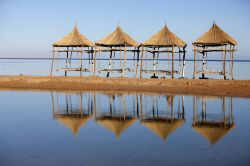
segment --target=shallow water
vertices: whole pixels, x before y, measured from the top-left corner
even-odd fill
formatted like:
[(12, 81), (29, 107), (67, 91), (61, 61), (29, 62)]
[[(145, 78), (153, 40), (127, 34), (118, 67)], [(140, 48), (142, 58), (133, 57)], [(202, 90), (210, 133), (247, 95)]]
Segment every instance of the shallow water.
[[(0, 75), (18, 75), (22, 74), (25, 75), (36, 75), (36, 76), (40, 75), (45, 76), (49, 75), (51, 66), (51, 59), (0, 59)], [(250, 76), (248, 72), (250, 69), (250, 61), (234, 61), (234, 79), (250, 79)], [(106, 77), (107, 73), (103, 72), (98, 72), (108, 68), (108, 62), (109, 64), (108, 58), (104, 60), (97, 60), (96, 65), (97, 69), (96, 70), (96, 76)], [(127, 77), (136, 77), (136, 72), (137, 61), (132, 59), (126, 61), (126, 67), (134, 70), (134, 72), (126, 72), (125, 75)], [(215, 71), (222, 71), (222, 61), (208, 61), (208, 65), (207, 69)], [(194, 65), (193, 61), (186, 61), (185, 72), (185, 78), (193, 78), (193, 70)], [(160, 59), (157, 65), (156, 70), (171, 70), (171, 63), (166, 60)], [(153, 60), (144, 60), (143, 65), (144, 65), (143, 70), (153, 70)], [(56, 60), (54, 64), (54, 69), (61, 68), (65, 68), (65, 60), (62, 59), (57, 62)], [(112, 68), (120, 68), (124, 64), (118, 59), (112, 61)], [(177, 59), (174, 64), (174, 69), (181, 73), (181, 67), (182, 62)], [(92, 69), (91, 61), (90, 63), (86, 58), (83, 62), (83, 68)], [(219, 75), (206, 75), (210, 78), (217, 79), (223, 79), (223, 75), (217, 76)], [(79, 61), (73, 60), (71, 64), (72, 68), (79, 66)], [(63, 76), (65, 72), (61, 71), (54, 71), (53, 75)], [(68, 72), (68, 76), (78, 76), (81, 74), (78, 72), (72, 72)], [(121, 76), (121, 73), (113, 72), (115, 73), (110, 73), (110, 77), (114, 77)], [(83, 76), (88, 76), (93, 75), (92, 72), (83, 72)], [(143, 73), (143, 77), (150, 78), (153, 74), (147, 74)], [(139, 60), (137, 71), (137, 76), (139, 76), (140, 66), (140, 62)], [(227, 62), (226, 66), (228, 71), (229, 69), (231, 63)], [(181, 74), (176, 74), (175, 78), (181, 77)], [(230, 79), (232, 75), (228, 74), (228, 78)], [(168, 78), (172, 76), (168, 75), (169, 76), (163, 75)], [(201, 70), (200, 66), (197, 70)], [(159, 77), (164, 76), (160, 74)], [(199, 63), (201, 64), (201, 60)], [(68, 67), (70, 66), (68, 63)], [(196, 76), (199, 77), (200, 75)]]
[(79, 92), (75, 93), (65, 92), (42, 92), (20, 91), (0, 91), (1, 106), (0, 113), (0, 165), (6, 166), (17, 165), (91, 165), (161, 165), (250, 165), (250, 134), (249, 130), (250, 108), (250, 99), (243, 98), (229, 97), (189, 96), (151, 93), (101, 92)]

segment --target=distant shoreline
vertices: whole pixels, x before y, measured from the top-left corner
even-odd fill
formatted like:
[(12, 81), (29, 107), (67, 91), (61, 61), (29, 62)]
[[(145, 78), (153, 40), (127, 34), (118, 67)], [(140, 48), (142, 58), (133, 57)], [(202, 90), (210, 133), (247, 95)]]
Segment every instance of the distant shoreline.
[(245, 97), (250, 98), (250, 80), (211, 80), (189, 79), (156, 79), (146, 78), (140, 79), (134, 78), (120, 77), (116, 78), (88, 77), (77, 77), (69, 76), (71, 77), (57, 76), (0, 76), (0, 90), (34, 90), (59, 91), (70, 90), (75, 91), (88, 90), (111, 91), (155, 92), (160, 93), (184, 94), (187, 95), (203, 95), (224, 96)]
[[(8, 58), (2, 57), (4, 58), (0, 58), (0, 60), (52, 60), (52, 58)], [(235, 62), (250, 62), (250, 58), (249, 60), (245, 59), (241, 59), (237, 60), (237, 59), (233, 61)], [(223, 60), (209, 59), (211, 60), (206, 60), (208, 61), (212, 61), (210, 62), (215, 61), (213, 62), (219, 61), (219, 62)], [(66, 60), (66, 58), (55, 58), (57, 61), (57, 59), (60, 60)], [(99, 60), (109, 60), (109, 58), (102, 58), (100, 59), (96, 59)], [(145, 59), (143, 60), (153, 61), (152, 57), (151, 59)], [(159, 59), (159, 61), (164, 61), (169, 59)], [(186, 59), (186, 61), (195, 61), (192, 59)], [(79, 60), (79, 58), (72, 58), (72, 60)], [(127, 58), (127, 60), (135, 60), (137, 59)], [(119, 58), (115, 58), (112, 60), (120, 60)], [(87, 58), (83, 58), (83, 60), (90, 60)], [(179, 61), (179, 59), (174, 59), (174, 61)], [(225, 60), (228, 62), (231, 60)], [(198, 61), (203, 61), (201, 60), (195, 60)]]

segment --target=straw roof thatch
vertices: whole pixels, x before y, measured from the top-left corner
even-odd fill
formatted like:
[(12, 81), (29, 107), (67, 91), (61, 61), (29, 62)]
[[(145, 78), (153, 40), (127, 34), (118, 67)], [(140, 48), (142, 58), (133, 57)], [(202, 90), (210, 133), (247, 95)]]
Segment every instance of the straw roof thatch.
[(54, 47), (94, 47), (94, 44), (83, 35), (79, 32), (77, 25), (75, 25), (74, 29), (62, 39), (54, 43), (53, 44)]
[(122, 133), (137, 120), (135, 118), (127, 117), (100, 117), (102, 118), (98, 118), (97, 117), (96, 122), (112, 132), (112, 134), (113, 132), (118, 139)]
[(171, 46), (185, 47), (187, 44), (173, 33), (173, 32), (170, 31), (166, 25), (160, 30), (160, 31), (155, 34), (148, 40), (143, 43), (144, 46), (149, 46), (166, 47), (173, 47)]
[(209, 125), (203, 124), (205, 125), (197, 124), (199, 125), (194, 125), (192, 126), (194, 130), (200, 134), (208, 140), (212, 145), (216, 143), (221, 139), (235, 127), (234, 125), (228, 125), (224, 126), (212, 125), (211, 124)]
[(195, 41), (194, 40), (193, 45), (206, 46), (217, 46), (230, 44), (233, 45), (237, 45), (237, 41), (234, 39), (220, 28), (217, 24), (213, 23), (212, 27), (205, 33), (201, 36)]
[(96, 45), (99, 46), (104, 46), (108, 47), (110, 46), (114, 46), (119, 47), (117, 46), (122, 46), (122, 47), (126, 45), (126, 46), (130, 46), (137, 47), (139, 44), (126, 33), (122, 30), (120, 26), (118, 25), (114, 32), (113, 32), (102, 39), (96, 42)]
[(87, 123), (90, 118), (90, 116), (83, 116), (83, 117), (62, 115), (60, 116), (56, 115), (58, 116), (54, 117), (55, 119), (66, 127), (70, 129), (75, 136), (78, 132), (80, 128), (81, 127)]
[(149, 119), (143, 120), (141, 121), (142, 125), (143, 125), (152, 131), (158, 136), (165, 141), (169, 135), (184, 124), (184, 120), (180, 119), (167, 119), (159, 118), (161, 119), (156, 118), (158, 119)]

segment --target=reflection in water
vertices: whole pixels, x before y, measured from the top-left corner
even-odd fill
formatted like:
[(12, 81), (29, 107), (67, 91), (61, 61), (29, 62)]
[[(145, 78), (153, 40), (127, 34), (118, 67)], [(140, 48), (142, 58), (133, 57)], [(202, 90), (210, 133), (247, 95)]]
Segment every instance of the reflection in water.
[[(165, 95), (153, 94), (149, 93), (141, 94), (135, 93), (131, 94), (127, 93), (107, 92), (102, 92), (98, 93), (94, 92), (64, 93), (57, 93), (51, 92), (53, 116), (57, 120), (71, 130), (74, 135), (76, 135), (80, 128), (86, 124), (92, 116), (94, 121), (113, 133), (117, 139), (119, 138), (123, 132), (138, 120), (142, 126), (144, 126), (161, 138), (165, 142), (169, 135), (182, 126), (185, 122), (185, 103), (184, 96)], [(232, 98), (221, 97), (193, 96), (193, 121), (192, 128), (206, 138), (212, 144), (214, 144), (231, 130), (234, 126), (232, 104)], [(218, 100), (221, 107), (221, 112), (216, 111), (213, 115), (212, 113), (214, 109), (209, 108), (208, 106), (214, 105), (213, 102), (218, 103)], [(201, 114), (197, 114), (197, 110), (201, 110)], [(208, 107), (210, 110), (206, 111)]]
[[(93, 106), (88, 101), (87, 108), (83, 108), (83, 95), (82, 93), (76, 94), (69, 94), (67, 93), (62, 96), (59, 96), (59, 92), (58, 94), (57, 92), (55, 96), (53, 92), (51, 94), (52, 99), (52, 103), (53, 117), (55, 119), (71, 130), (74, 135), (76, 135), (81, 127), (85, 125), (91, 117), (92, 110)], [(64, 100), (64, 104), (66, 104), (62, 107), (60, 107), (59, 102), (59, 97), (64, 97), (62, 100)], [(73, 98), (74, 100), (71, 99)]]
[[(229, 131), (235, 127), (233, 119), (232, 100), (232, 96), (231, 98), (219, 97), (221, 98), (209, 97), (211, 98), (207, 97), (201, 96), (203, 97), (193, 97), (193, 123), (192, 125), (193, 129), (199, 133), (207, 139), (211, 144), (215, 144), (216, 143), (226, 135)], [(221, 107), (221, 111), (216, 113), (213, 117), (212, 114), (207, 113), (207, 108), (206, 103), (207, 105), (208, 100), (217, 100), (219, 99)], [(201, 114), (197, 116), (197, 109), (201, 109)], [(228, 108), (227, 110), (226, 104), (228, 104)]]
[[(151, 112), (147, 113), (145, 111), (141, 117), (141, 121), (142, 125), (143, 125), (152, 131), (157, 135), (164, 140), (173, 132), (184, 124), (185, 121), (184, 116), (184, 96), (182, 96), (182, 111), (180, 111), (180, 101), (179, 99), (178, 102), (178, 111), (175, 111), (174, 105), (174, 101), (175, 97), (173, 96), (164, 96), (167, 105), (166, 110), (159, 111), (158, 107), (159, 107), (158, 99), (156, 96), (152, 96), (152, 103), (153, 103)], [(180, 99), (180, 95), (179, 98)]]
[[(124, 94), (106, 94), (109, 100), (109, 107), (108, 112), (102, 111), (104, 112), (98, 112), (96, 113), (95, 120), (96, 122), (109, 130), (114, 133), (117, 138), (130, 126), (136, 121), (136, 117), (135, 117), (127, 112), (125, 96)], [(116, 102), (118, 102), (119, 107), (117, 109)]]

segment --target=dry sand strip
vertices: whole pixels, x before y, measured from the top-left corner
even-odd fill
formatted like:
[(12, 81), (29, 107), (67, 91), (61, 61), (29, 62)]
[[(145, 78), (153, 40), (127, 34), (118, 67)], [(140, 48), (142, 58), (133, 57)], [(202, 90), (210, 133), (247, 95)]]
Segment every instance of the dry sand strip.
[(127, 91), (148, 92), (171, 93), (177, 94), (200, 95), (232, 96), (245, 97), (250, 97), (250, 80), (210, 80), (188, 79), (155, 79), (145, 78), (141, 79), (131, 78), (111, 78), (89, 77), (74, 77), (52, 76), (54, 77), (46, 76), (0, 76), (0, 89), (31, 90), (53, 90), (57, 91), (66, 90), (95, 90), (104, 91), (108, 90), (117, 91)]

